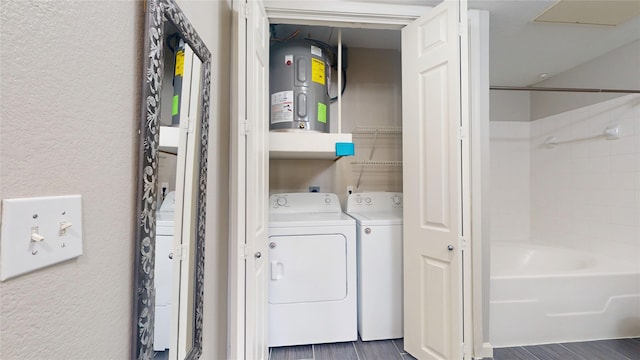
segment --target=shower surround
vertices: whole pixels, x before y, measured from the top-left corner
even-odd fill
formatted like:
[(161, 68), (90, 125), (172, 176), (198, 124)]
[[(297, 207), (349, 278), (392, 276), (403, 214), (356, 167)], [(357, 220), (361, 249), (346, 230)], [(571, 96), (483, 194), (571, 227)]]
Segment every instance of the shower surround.
[[(515, 121), (495, 121), (491, 123), (492, 267), (491, 290), (491, 341), (495, 347), (506, 346), (640, 336), (640, 95), (629, 95), (529, 122)], [(620, 140), (607, 140), (601, 135), (606, 127), (620, 126)], [(544, 144), (552, 136), (560, 143), (552, 147)], [(526, 327), (517, 327), (516, 323), (528, 323)]]
[[(492, 241), (529, 241), (539, 244), (574, 248), (603, 254), (614, 258), (635, 262), (640, 268), (640, 95), (629, 95), (528, 122), (518, 121), (491, 121), (491, 151)], [(601, 135), (606, 126), (620, 125), (621, 139), (607, 140)], [(561, 143), (553, 147), (545, 146), (544, 141), (553, 135)]]

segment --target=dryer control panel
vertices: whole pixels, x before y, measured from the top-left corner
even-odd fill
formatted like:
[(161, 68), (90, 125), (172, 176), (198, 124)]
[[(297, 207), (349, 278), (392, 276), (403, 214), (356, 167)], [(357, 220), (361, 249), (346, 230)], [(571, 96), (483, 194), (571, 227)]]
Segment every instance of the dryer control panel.
[(403, 203), (403, 194), (395, 192), (365, 192), (361, 193), (350, 194), (347, 201), (347, 212), (386, 211), (396, 209), (402, 209)]
[(275, 214), (298, 213), (338, 213), (342, 212), (341, 206), (337, 195), (332, 193), (278, 193), (270, 196), (270, 213)]

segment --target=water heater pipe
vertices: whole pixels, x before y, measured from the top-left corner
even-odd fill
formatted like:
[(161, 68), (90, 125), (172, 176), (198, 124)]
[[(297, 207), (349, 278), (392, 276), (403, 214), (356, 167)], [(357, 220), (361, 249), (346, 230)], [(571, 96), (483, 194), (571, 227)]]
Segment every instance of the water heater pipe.
[(341, 100), (342, 96), (341, 92), (342, 86), (342, 32), (340, 27), (338, 30), (338, 64), (337, 68), (338, 76), (338, 126), (337, 133), (340, 134), (342, 129), (341, 122), (342, 111), (341, 110)]

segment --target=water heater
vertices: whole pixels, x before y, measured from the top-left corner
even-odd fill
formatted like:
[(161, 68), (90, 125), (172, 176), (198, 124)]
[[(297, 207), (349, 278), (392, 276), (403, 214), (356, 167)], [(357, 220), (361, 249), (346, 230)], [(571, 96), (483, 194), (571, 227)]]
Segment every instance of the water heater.
[(270, 48), (270, 131), (305, 131), (330, 132), (329, 111), (330, 102), (329, 91), (329, 86), (331, 71), (329, 56), (322, 47), (310, 40), (293, 40), (276, 43)]

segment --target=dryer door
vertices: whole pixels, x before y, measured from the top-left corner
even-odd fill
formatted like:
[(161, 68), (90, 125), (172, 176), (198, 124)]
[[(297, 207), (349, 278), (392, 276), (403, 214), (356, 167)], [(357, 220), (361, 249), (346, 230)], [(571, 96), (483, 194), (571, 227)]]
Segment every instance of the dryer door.
[(338, 301), (347, 298), (347, 242), (345, 236), (341, 234), (304, 234), (302, 235), (278, 236), (270, 236), (270, 268), (269, 303), (274, 304), (280, 304), (304, 302)]

